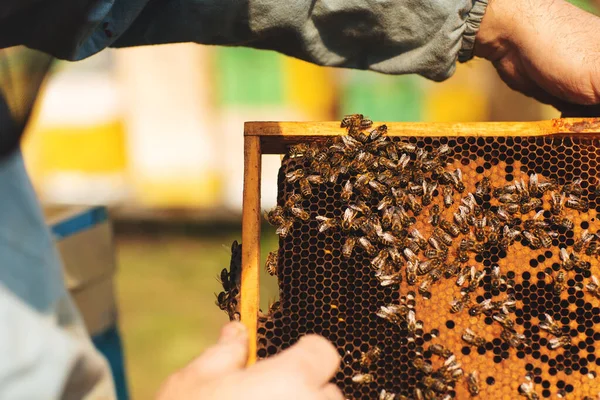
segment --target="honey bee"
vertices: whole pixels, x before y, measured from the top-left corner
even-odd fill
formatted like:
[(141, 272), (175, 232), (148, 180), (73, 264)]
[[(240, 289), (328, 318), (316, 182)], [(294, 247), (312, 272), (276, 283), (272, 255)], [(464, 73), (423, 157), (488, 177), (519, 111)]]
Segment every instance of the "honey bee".
[(444, 277), (448, 279), (459, 274), (461, 270), (461, 266), (462, 264), (460, 261), (456, 260), (452, 262), (445, 265), (444, 273)]
[(352, 183), (349, 179), (343, 186), (340, 197), (342, 201), (348, 202), (353, 194), (353, 185)]
[(433, 373), (433, 366), (422, 358), (419, 357), (412, 360), (412, 363), (415, 368), (420, 371), (425, 375), (429, 375)]
[(366, 352), (362, 352), (361, 354), (360, 363), (363, 368), (367, 368), (371, 366), (372, 364), (378, 360), (380, 356), (382, 351), (379, 347), (375, 346), (376, 347), (372, 347)]
[(291, 172), (287, 173), (286, 174), (286, 181), (289, 183), (293, 183), (297, 181), (305, 176), (305, 171), (302, 169), (298, 169)]
[(456, 285), (460, 287), (462, 287), (467, 280), (471, 276), (472, 272), (471, 271), (476, 267), (472, 266), (474, 267), (465, 266), (459, 273), (457, 278)]
[(529, 382), (522, 383), (519, 387), (519, 394), (523, 397), (524, 397), (528, 400), (539, 400), (539, 396), (534, 390), (534, 385), (532, 381), (527, 381)]
[(406, 265), (406, 277), (408, 285), (412, 286), (416, 284), (417, 280), (417, 266), (416, 262), (408, 261)]
[(482, 242), (484, 241), (486, 237), (485, 232), (485, 228), (487, 221), (486, 217), (482, 217), (484, 218), (480, 218), (476, 219), (475, 224), (475, 232), (474, 230), (475, 237), (477, 241)]
[(304, 221), (306, 221), (310, 219), (310, 215), (308, 212), (301, 208), (296, 206), (294, 206), (290, 208), (290, 213), (295, 217), (300, 219)]
[(304, 143), (301, 143), (296, 145), (290, 146), (289, 151), (288, 153), (290, 158), (297, 158), (304, 157), (310, 150), (310, 148), (308, 144)]
[(540, 322), (539, 324), (539, 328), (548, 332), (557, 337), (562, 335), (562, 328), (549, 314), (545, 313), (545, 320)]
[(448, 252), (447, 248), (438, 250), (434, 248), (428, 248), (428, 249), (424, 251), (424, 256), (429, 259), (435, 260), (439, 260), (441, 261), (446, 259), (448, 254)]
[(537, 228), (542, 229), (546, 229), (550, 227), (549, 223), (543, 220), (543, 216), (544, 210), (539, 210), (532, 219), (527, 220), (523, 222), (523, 226), (524, 228), (529, 230)]
[(451, 186), (444, 186), (442, 191), (443, 195), (443, 199), (444, 205), (447, 208), (451, 207), (454, 203), (453, 192), (453, 190)]
[(585, 254), (588, 256), (593, 256), (598, 254), (598, 242), (594, 240), (594, 241), (589, 242), (588, 246), (586, 247)]
[(590, 294), (598, 299), (600, 299), (600, 281), (595, 275), (591, 275), (590, 281), (585, 287), (586, 291), (590, 293)]
[(432, 202), (433, 197), (433, 193), (437, 188), (438, 185), (437, 182), (433, 182), (428, 184), (427, 182), (423, 182), (423, 193), (422, 202), (424, 206), (429, 206)]
[(436, 204), (431, 207), (429, 222), (431, 225), (435, 227), (439, 224), (441, 217), (440, 212), (440, 208), (438, 204)]
[(489, 310), (491, 299), (488, 299), (476, 304), (469, 309), (469, 315), (474, 317), (480, 315), (484, 312)]
[(395, 393), (389, 392), (388, 392), (384, 389), (382, 389), (379, 395), (379, 400), (396, 400), (397, 396)]
[(402, 283), (402, 276), (401, 271), (397, 270), (399, 271), (388, 273), (380, 273), (376, 274), (379, 280), (382, 287), (385, 287), (394, 285)]
[(463, 341), (472, 346), (478, 347), (483, 346), (486, 344), (486, 340), (482, 337), (474, 333), (471, 329), (467, 328), (461, 337)]
[(406, 191), (398, 189), (393, 187), (391, 190), (392, 195), (396, 205), (401, 205), (406, 202), (405, 201), (407, 196)]
[(504, 329), (513, 329), (514, 325), (514, 321), (505, 314), (493, 314), (493, 319), (499, 323)]
[(454, 220), (460, 231), (460, 233), (464, 234), (468, 234), (470, 232), (470, 228), (466, 218), (464, 214), (463, 213), (459, 211), (460, 212), (456, 212), (452, 215), (454, 216)]
[(406, 204), (410, 210), (412, 210), (414, 215), (417, 216), (421, 213), (422, 209), (422, 205), (418, 202), (415, 196), (411, 194), (407, 195), (407, 200)]
[(373, 382), (374, 378), (372, 374), (364, 374), (360, 373), (353, 376), (352, 379), (353, 382), (359, 384), (364, 384), (368, 383)]
[(393, 143), (388, 143), (385, 148), (385, 152), (388, 158), (393, 161), (398, 161), (398, 153), (396, 147)]
[(540, 193), (540, 194), (544, 194), (550, 191), (556, 190), (557, 188), (556, 182), (555, 182), (551, 180), (550, 181), (540, 182), (538, 185), (538, 189)]
[(393, 161), (383, 156), (380, 156), (377, 161), (378, 164), (389, 170), (394, 170), (397, 168), (397, 164)]
[(499, 218), (500, 220), (504, 222), (508, 222), (512, 221), (512, 217), (510, 213), (503, 207), (501, 206), (500, 208), (499, 206), (496, 214)]
[(358, 187), (362, 187), (369, 184), (369, 182), (376, 178), (372, 172), (367, 172), (365, 173), (359, 174), (356, 179), (355, 185)]
[(421, 234), (417, 229), (411, 229), (409, 233), (410, 235), (417, 244), (422, 250), (424, 250), (428, 248), (428, 244), (424, 237)]
[(347, 237), (342, 247), (342, 256), (348, 260), (351, 256), (357, 241), (357, 238), (352, 236), (348, 236), (350, 237)]
[(431, 353), (443, 358), (448, 358), (452, 356), (453, 355), (452, 351), (444, 347), (443, 345), (439, 344), (432, 344), (434, 345), (430, 345), (428, 349)]
[(589, 209), (589, 205), (587, 201), (581, 198), (577, 197), (572, 194), (571, 194), (565, 203), (565, 207), (573, 209), (577, 211), (583, 212), (587, 212)]
[(364, 249), (367, 253), (368, 255), (372, 255), (376, 254), (377, 250), (376, 249), (369, 240), (368, 238), (364, 237), (360, 237), (358, 240), (358, 245)]
[(321, 222), (319, 226), (319, 232), (324, 232), (330, 229), (335, 228), (339, 226), (339, 220), (336, 218), (332, 218), (321, 216), (316, 216), (316, 220)]
[(396, 245), (400, 242), (392, 233), (388, 232), (379, 232), (378, 235), (379, 242), (387, 246), (392, 246)]
[(501, 203), (506, 204), (513, 203), (513, 204), (521, 202), (520, 201), (521, 196), (517, 193), (505, 193), (498, 197), (498, 199)]
[(526, 202), (522, 202), (520, 206), (520, 209), (521, 213), (526, 214), (533, 210), (534, 210), (543, 206), (543, 203), (541, 199), (537, 198), (532, 198)]
[(388, 127), (384, 124), (372, 130), (369, 134), (369, 138), (372, 142), (380, 138), (387, 133)]
[(478, 287), (481, 281), (484, 277), (485, 273), (481, 271), (477, 271), (475, 267), (473, 266), (472, 265), (470, 272), (470, 277), (469, 284), (466, 289), (467, 292), (474, 292)]
[(453, 174), (452, 182), (454, 189), (460, 193), (464, 192), (466, 188), (462, 180), (462, 178), (463, 178), (461, 169), (456, 169)]
[(271, 210), (264, 215), (267, 220), (271, 225), (276, 226), (280, 225), (284, 220), (284, 211), (282, 207), (278, 206), (277, 206)]
[(386, 306), (381, 306), (380, 309), (376, 312), (376, 316), (386, 320), (391, 323), (395, 325), (400, 325), (404, 320), (405, 322), (409, 310), (407, 307), (403, 307), (393, 304)]
[(458, 226), (450, 222), (445, 220), (441, 220), (439, 225), (441, 229), (455, 238), (459, 236), (460, 234), (460, 230)]
[(305, 198), (309, 198), (312, 197), (312, 187), (308, 179), (304, 178), (303, 178), (299, 180), (300, 190), (302, 194)]
[(476, 187), (475, 196), (479, 198), (483, 198), (483, 197), (491, 192), (491, 182), (489, 178), (488, 177), (484, 177), (483, 179), (476, 184)]
[(581, 196), (583, 193), (583, 189), (581, 186), (582, 179), (576, 179), (575, 181), (569, 184), (564, 185), (562, 189), (563, 193), (568, 196), (572, 195), (577, 196)]
[(442, 261), (442, 260), (438, 258), (433, 258), (435, 259), (431, 259), (424, 261), (419, 261), (418, 264), (417, 271), (419, 275), (423, 275), (427, 274), (436, 268), (437, 268), (441, 265)]
[(388, 188), (386, 186), (374, 179), (370, 181), (369, 180), (368, 184), (370, 187), (378, 193), (382, 195), (386, 194), (388, 192)]
[(501, 277), (500, 273), (500, 269), (499, 265), (493, 265), (492, 267), (491, 280), (491, 286), (496, 289), (500, 287), (501, 285), (505, 283), (505, 280)]
[(527, 344), (527, 339), (524, 335), (508, 329), (503, 329), (500, 335), (500, 338), (505, 341), (508, 345), (512, 347), (517, 348), (521, 347)]
[(478, 395), (480, 390), (479, 385), (479, 381), (478, 372), (476, 371), (472, 371), (466, 378), (468, 390), (471, 397), (474, 397)]
[(571, 337), (567, 335), (560, 335), (562, 336), (552, 338), (548, 341), (548, 345), (550, 349), (557, 349), (561, 347), (565, 347), (571, 345)]
[(278, 267), (277, 262), (277, 253), (278, 252), (274, 251), (268, 254), (265, 266), (266, 271), (272, 276), (276, 275)]
[(520, 212), (520, 205), (516, 203), (511, 203), (509, 204), (505, 204), (505, 208), (508, 213), (512, 215), (514, 215)]
[(431, 278), (427, 278), (423, 280), (419, 286), (418, 291), (421, 296), (425, 299), (430, 299), (431, 297), (431, 292), (430, 290), (432, 282)]
[(463, 251), (459, 249), (458, 248), (456, 254), (458, 262), (464, 263), (468, 262), (470, 257), (469, 258), (469, 254), (465, 251)]
[(593, 239), (595, 235), (588, 232), (587, 228), (586, 230), (582, 231), (581, 236), (581, 238), (576, 241), (573, 245), (573, 250), (578, 253), (582, 251), (587, 244)]
[(277, 228), (276, 230), (276, 234), (281, 238), (286, 238), (289, 234), (293, 226), (294, 221), (292, 220), (285, 220), (285, 218)]
[(542, 246), (542, 241), (536, 236), (532, 233), (528, 231), (522, 231), (523, 235), (529, 244), (530, 247), (535, 250), (541, 248)]
[(573, 258), (573, 254), (569, 254), (569, 253), (565, 248), (561, 248), (559, 254), (560, 258), (562, 262), (562, 267), (567, 271), (569, 271), (575, 268), (575, 262)]
[(442, 381), (436, 378), (431, 377), (429, 376), (425, 376), (422, 381), (422, 382), (425, 387), (425, 388), (430, 389), (436, 392), (441, 393), (448, 391), (448, 386)]
[(353, 115), (348, 115), (343, 118), (341, 122), (341, 128), (346, 128), (354, 126), (357, 126), (364, 118), (365, 117), (361, 114), (351, 114)]
[(452, 236), (451, 236), (438, 227), (436, 227), (435, 229), (434, 227), (433, 235), (436, 239), (442, 243), (447, 246), (451, 246), (453, 241), (453, 240)]
[(556, 278), (553, 278), (554, 283), (553, 286), (553, 292), (554, 294), (559, 296), (566, 288), (566, 275), (564, 271), (559, 271)]
[(286, 200), (285, 204), (285, 208), (289, 209), (290, 208), (295, 206), (303, 200), (302, 194), (294, 193)]
[(552, 238), (551, 234), (544, 230), (538, 228), (533, 231), (533, 234), (540, 240), (542, 247), (549, 248), (552, 246)]
[(470, 297), (469, 294), (467, 294), (460, 296), (462, 297), (458, 299), (454, 298), (452, 302), (449, 304), (451, 305), (450, 312), (452, 313), (456, 313), (461, 312), (470, 301)]
[(425, 400), (425, 397), (421, 389), (419, 388), (415, 388), (413, 392), (414, 399), (417, 400)]
[(356, 210), (350, 207), (348, 207), (344, 212), (340, 225), (342, 229), (346, 230), (350, 230), (352, 227), (357, 215), (358, 214)]
[(550, 197), (551, 213), (556, 216), (559, 216), (562, 212), (564, 206), (565, 200), (565, 196), (563, 193), (562, 195), (556, 192), (552, 192)]
[(370, 205), (366, 204), (364, 201), (360, 200), (350, 204), (347, 206), (357, 212), (361, 213), (366, 216), (370, 216), (372, 215), (372, 211)]

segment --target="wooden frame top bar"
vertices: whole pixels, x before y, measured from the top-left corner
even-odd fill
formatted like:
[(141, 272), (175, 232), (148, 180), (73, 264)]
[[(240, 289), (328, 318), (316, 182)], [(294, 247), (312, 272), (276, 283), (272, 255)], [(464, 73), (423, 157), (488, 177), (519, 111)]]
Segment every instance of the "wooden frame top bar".
[[(566, 118), (540, 121), (524, 122), (469, 122), (463, 123), (431, 122), (375, 122), (375, 126), (384, 123), (388, 126), (388, 136), (530, 136), (588, 134), (600, 133), (600, 118)], [(340, 122), (246, 122), (244, 129), (245, 136), (261, 136), (262, 154), (284, 154), (287, 146), (311, 140), (313, 141), (339, 135), (345, 133), (344, 129), (340, 128)]]

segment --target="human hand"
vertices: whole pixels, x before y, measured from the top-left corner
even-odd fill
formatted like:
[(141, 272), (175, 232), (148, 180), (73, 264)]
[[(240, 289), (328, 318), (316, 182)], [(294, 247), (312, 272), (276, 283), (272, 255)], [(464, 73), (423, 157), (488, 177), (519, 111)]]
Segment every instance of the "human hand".
[(315, 335), (305, 336), (295, 345), (278, 355), (247, 368), (245, 366), (248, 353), (248, 336), (243, 324), (236, 322), (228, 323), (222, 330), (220, 338), (217, 344), (208, 349), (184, 368), (170, 376), (160, 389), (157, 400), (237, 400), (241, 399), (256, 400), (340, 400), (344, 398), (338, 387), (328, 382), (339, 367), (340, 358), (333, 346), (323, 338)]
[[(563, 112), (564, 116), (579, 114), (583, 109), (586, 114), (600, 115), (600, 106), (590, 106), (600, 104), (600, 18), (586, 12), (562, 0), (490, 0), (488, 7), (476, 39), (475, 55), (487, 59), (493, 63), (503, 81), (510, 87), (544, 103), (552, 105)], [(582, 109), (581, 105), (589, 106)]]

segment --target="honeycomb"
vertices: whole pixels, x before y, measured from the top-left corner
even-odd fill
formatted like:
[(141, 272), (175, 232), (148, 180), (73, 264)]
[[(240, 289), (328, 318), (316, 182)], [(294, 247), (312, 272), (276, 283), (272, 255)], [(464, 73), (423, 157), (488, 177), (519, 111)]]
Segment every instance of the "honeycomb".
[[(321, 334), (336, 346), (343, 360), (334, 380), (348, 399), (466, 399), (476, 397), (495, 399), (548, 398), (600, 400), (600, 294), (596, 277), (600, 276), (597, 214), (600, 208), (598, 151), (600, 140), (592, 136), (502, 137), (368, 137), (368, 124), (350, 131), (363, 142), (340, 158), (327, 148), (343, 148), (348, 141), (337, 139), (324, 144), (292, 147), (283, 160), (278, 179), (278, 204), (281, 218), (278, 222), (279, 250), (268, 258), (268, 269), (278, 277), (279, 301), (259, 317), (258, 358), (263, 359), (284, 350), (308, 333)], [(386, 238), (379, 229), (378, 240), (365, 231), (341, 226), (345, 218), (382, 221), (387, 197), (395, 199), (405, 218), (402, 229), (392, 230), (388, 221), (382, 225), (395, 236)], [(357, 186), (370, 170), (373, 178), (387, 169), (382, 153), (413, 172), (394, 169), (395, 182), (382, 188), (375, 183)], [(400, 249), (401, 260), (393, 260), (389, 248)], [(369, 238), (374, 249), (361, 245), (359, 237)], [(436, 158), (440, 165), (431, 168), (423, 161)], [(336, 164), (338, 175), (322, 171)], [(398, 154), (384, 153), (391, 142)], [(349, 257), (345, 248), (351, 242), (355, 244)], [(355, 186), (348, 198), (347, 181)], [(382, 251), (387, 261), (377, 264)], [(406, 273), (419, 267), (416, 277)]]

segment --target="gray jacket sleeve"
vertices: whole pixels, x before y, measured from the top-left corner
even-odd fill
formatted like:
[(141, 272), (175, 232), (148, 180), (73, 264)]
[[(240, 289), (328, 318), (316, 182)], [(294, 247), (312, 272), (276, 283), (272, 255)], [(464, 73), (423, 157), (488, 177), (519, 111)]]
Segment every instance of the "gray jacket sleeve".
[[(28, 37), (27, 45), (52, 53), (61, 58), (72, 59), (84, 58), (109, 46), (119, 47), (178, 42), (195, 42), (205, 44), (243, 46), (273, 50), (321, 65), (371, 70), (392, 74), (417, 73), (437, 81), (447, 78), (453, 73), (457, 59), (465, 61), (471, 58), (475, 36), (488, 0), (95, 0), (38, 0), (37, 3), (53, 3), (35, 29), (24, 32)], [(69, 24), (62, 25), (71, 33), (55, 35), (62, 40), (52, 40), (51, 30), (61, 28), (56, 19), (68, 14)], [(80, 28), (74, 31), (77, 20)]]

